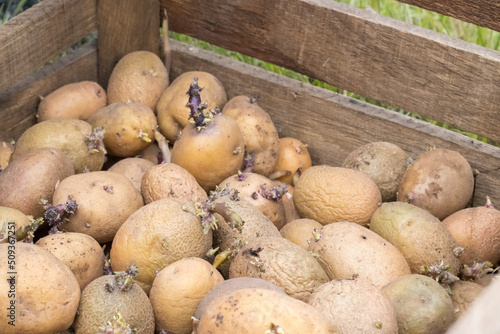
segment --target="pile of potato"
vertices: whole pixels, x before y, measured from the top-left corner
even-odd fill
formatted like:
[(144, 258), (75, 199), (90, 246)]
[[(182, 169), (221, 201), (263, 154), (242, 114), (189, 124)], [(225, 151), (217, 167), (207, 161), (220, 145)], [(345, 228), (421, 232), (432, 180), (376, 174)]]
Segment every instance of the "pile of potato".
[(271, 118), (254, 97), (238, 96), (229, 99), (220, 81), (210, 73), (196, 71), (184, 73), (170, 83), (167, 69), (158, 56), (144, 50), (128, 54), (116, 64), (106, 90), (94, 82), (79, 82), (64, 86), (40, 100), (36, 124), (25, 131), (15, 144), (1, 143), (0, 157), (1, 272), (8, 277), (0, 281), (0, 333), (179, 333), (257, 333), (261, 334), (322, 333), (444, 333), (491, 281), (493, 270), (500, 262), (500, 213), (489, 200), (483, 207), (467, 207), (474, 190), (474, 172), (459, 152), (432, 147), (413, 159), (396, 144), (384, 142), (369, 143), (352, 152), (341, 166), (312, 165), (307, 146), (297, 138), (280, 138)]

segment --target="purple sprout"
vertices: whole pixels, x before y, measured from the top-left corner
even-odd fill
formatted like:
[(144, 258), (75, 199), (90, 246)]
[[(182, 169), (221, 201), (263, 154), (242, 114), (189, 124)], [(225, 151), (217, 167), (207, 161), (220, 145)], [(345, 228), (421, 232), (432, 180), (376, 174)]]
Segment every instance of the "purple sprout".
[(249, 173), (253, 172), (254, 166), (254, 157), (251, 153), (247, 152), (245, 152), (245, 155), (243, 161), (243, 170), (242, 168), (243, 173)]
[(265, 198), (273, 201), (276, 202), (280, 201), (283, 197), (288, 191), (286, 188), (287, 187), (286, 185), (282, 186), (277, 186), (270, 189), (267, 188), (266, 184), (262, 184), (259, 191), (260, 195)]
[(195, 77), (189, 88), (187, 93), (189, 97), (188, 102), (186, 106), (190, 109), (189, 122), (194, 124), (199, 131), (204, 128), (205, 128), (208, 123), (212, 121), (214, 115), (220, 114), (220, 110), (217, 108), (212, 111), (205, 112), (205, 109), (207, 109), (207, 104), (201, 102), (201, 98), (200, 93), (203, 89), (198, 84), (198, 79), (199, 78)]
[(107, 152), (103, 142), (104, 134), (105, 132), (104, 127), (95, 127), (94, 129), (93, 127), (91, 133), (87, 136), (85, 138), (85, 142), (89, 150), (93, 153), (103, 152), (105, 155)]
[(45, 200), (41, 200), (41, 204), (42, 204), (45, 211), (44, 216), (45, 220), (51, 228), (48, 234), (53, 234), (60, 233), (59, 227), (63, 224), (70, 221), (70, 216), (75, 214), (78, 207), (77, 203), (69, 197), (67, 202), (62, 204), (55, 205), (55, 206), (49, 203)]

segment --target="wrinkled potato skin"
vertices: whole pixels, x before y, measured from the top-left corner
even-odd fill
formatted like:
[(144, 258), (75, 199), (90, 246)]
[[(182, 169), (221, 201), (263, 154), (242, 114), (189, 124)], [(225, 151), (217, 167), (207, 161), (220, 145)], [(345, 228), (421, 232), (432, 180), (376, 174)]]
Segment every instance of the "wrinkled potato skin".
[(206, 127), (199, 131), (193, 124), (188, 124), (184, 129), (180, 138), (174, 143), (171, 155), (171, 162), (176, 164), (184, 168), (193, 175), (202, 188), (207, 192), (214, 189), (219, 183), (236, 172), (236, 170), (242, 166), (244, 155), (244, 142), (243, 137), (236, 122), (232, 119), (223, 115), (216, 115), (213, 120)]
[(438, 264), (443, 263), (450, 266), (450, 272), (455, 275), (459, 273), (461, 264), (460, 259), (454, 255), (453, 251), (458, 245), (455, 239), (446, 227), (435, 217), (425, 210), (413, 205), (402, 202), (392, 202), (382, 204), (380, 208), (376, 210), (372, 217), (370, 224), (370, 229), (381, 236), (399, 249), (410, 266), (412, 273), (416, 274), (420, 273), (421, 267), (425, 266), (429, 267)]
[(27, 215), (37, 218), (43, 216), (44, 210), (43, 206), (40, 202), (41, 198), (51, 202), (54, 192), (55, 186), (64, 179), (74, 174), (74, 170), (73, 165), (69, 158), (60, 150), (55, 148), (37, 148), (23, 154), (9, 164), (6, 169), (0, 172), (0, 206), (10, 207), (18, 210)]
[(366, 228), (354, 223), (348, 222), (340, 222), (325, 225), (320, 232), (319, 241), (314, 237), (309, 246), (308, 250), (319, 255), (317, 259), (325, 271), (331, 279), (347, 279), (355, 276), (367, 280), (375, 286), (380, 288), (391, 281), (399, 277), (410, 274), (410, 269), (406, 261), (400, 251), (390, 243), (375, 233)]
[(121, 157), (131, 157), (139, 154), (151, 145), (157, 125), (156, 117), (151, 109), (142, 103), (136, 102), (132, 103), (113, 103), (98, 111), (87, 121), (94, 127), (104, 127), (104, 137), (103, 141), (106, 149), (110, 155)]
[(280, 327), (284, 334), (329, 334), (338, 333), (335, 327), (318, 311), (313, 307), (301, 301), (275, 291), (267, 289), (241, 289), (215, 299), (200, 319), (198, 330), (198, 334), (207, 334), (211, 333), (224, 334), (243, 334), (264, 333), (273, 329), (272, 325)]
[(266, 176), (269, 176), (273, 171), (277, 163), (280, 147), (278, 134), (274, 124), (268, 113), (258, 106), (257, 101), (246, 96), (237, 96), (228, 101), (222, 110), (222, 114), (226, 115), (234, 119), (237, 123), (243, 135), (246, 153), (250, 154), (253, 159), (253, 168), (252, 172)]
[(252, 240), (244, 247), (240, 250), (233, 260), (230, 267), (229, 274), (229, 278), (244, 277), (252, 277), (261, 278), (273, 283), (282, 288), (290, 296), (305, 302), (314, 289), (331, 280), (313, 255), (299, 246), (284, 238), (260, 237)]
[(188, 121), (190, 110), (186, 105), (188, 101), (188, 97), (187, 92), (194, 78), (197, 77), (199, 85), (203, 89), (200, 93), (202, 103), (207, 103), (207, 110), (211, 110), (218, 106), (221, 110), (227, 101), (227, 96), (224, 88), (221, 82), (214, 76), (208, 72), (194, 71), (190, 71), (182, 74), (174, 80), (164, 92), (158, 102), (157, 108), (158, 124), (161, 132), (171, 143), (175, 142), (180, 132), (188, 125)]
[(409, 166), (402, 179), (398, 191), (397, 200), (409, 203), (427, 210), (439, 219), (442, 220), (451, 214), (464, 208), (468, 203), (473, 193), (474, 183), (474, 178), (472, 170), (467, 160), (456, 151), (441, 149), (436, 149), (424, 152), (417, 157), (413, 164)]
[(57, 89), (45, 97), (40, 102), (36, 116), (38, 122), (56, 118), (63, 119), (77, 119), (86, 120), (100, 109), (105, 107), (107, 103), (107, 98), (106, 91), (97, 82), (89, 81), (78, 82), (67, 84)]
[(373, 142), (362, 146), (352, 152), (347, 156), (342, 165), (347, 168), (359, 170), (369, 176), (377, 185), (381, 193), (383, 202), (387, 202), (396, 200), (397, 191), (402, 178), (408, 166), (409, 155), (397, 145), (387, 142)]
[(433, 279), (426, 276), (413, 274), (404, 276), (393, 281), (382, 288), (382, 292), (388, 299), (393, 306), (397, 316), (399, 333), (412, 334), (440, 334), (445, 333), (447, 328), (452, 324), (455, 319), (453, 304), (448, 292), (437, 282)]

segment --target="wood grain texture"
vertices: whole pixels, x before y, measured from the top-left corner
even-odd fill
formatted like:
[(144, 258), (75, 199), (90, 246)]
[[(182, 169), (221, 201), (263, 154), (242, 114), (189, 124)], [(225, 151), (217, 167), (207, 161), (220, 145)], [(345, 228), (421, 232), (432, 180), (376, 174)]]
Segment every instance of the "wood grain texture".
[(500, 2), (496, 0), (424, 0), (397, 0), (400, 2), (416, 6), (442, 14), (449, 16), (484, 27), (499, 31), (500, 31)]
[(296, 137), (306, 143), (315, 164), (328, 164), (339, 166), (350, 152), (364, 144), (375, 141), (388, 141), (399, 145), (414, 157), (431, 146), (456, 150), (462, 154), (470, 163), (472, 167), (479, 170), (475, 195), (475, 205), (483, 205), (488, 194), (494, 202), (500, 203), (500, 149), (419, 120), (356, 100), (257, 68), (252, 66), (171, 40), (172, 50), (172, 80), (181, 73), (191, 70), (200, 70), (210, 72), (220, 79), (226, 89), (229, 98), (243, 94), (260, 96), (259, 105), (270, 114), (280, 135)]
[(122, 0), (118, 1), (114, 0), (98, 0), (98, 23), (99, 83), (106, 89), (108, 80), (114, 66), (119, 60), (123, 56), (130, 52), (140, 50), (151, 51), (159, 56), (160, 44), (160, 8), (158, 0)]
[(35, 71), (82, 39), (96, 29), (96, 0), (44, 0), (27, 11), (20, 14), (0, 26), (0, 93), (9, 87), (13, 86)]
[(167, 9), (171, 30), (189, 35), (220, 46), (282, 66), (366, 97), (370, 97), (406, 111), (416, 113), (495, 140), (500, 142), (500, 111), (500, 53), (445, 36), (428, 30), (330, 0), (280, 0), (272, 1), (260, 0), (246, 1), (224, 0), (161, 0), (162, 7)]
[(0, 123), (2, 131), (0, 131), (0, 141), (16, 139), (30, 126), (36, 123), (35, 116), (41, 96), (45, 96), (61, 86), (69, 83), (87, 80), (93, 81), (97, 81), (97, 53), (95, 44), (90, 44), (74, 51), (62, 58), (56, 63), (48, 65), (35, 73), (27, 77), (17, 85), (11, 87), (7, 90), (0, 93), (0, 104), (1, 108), (0, 117)]

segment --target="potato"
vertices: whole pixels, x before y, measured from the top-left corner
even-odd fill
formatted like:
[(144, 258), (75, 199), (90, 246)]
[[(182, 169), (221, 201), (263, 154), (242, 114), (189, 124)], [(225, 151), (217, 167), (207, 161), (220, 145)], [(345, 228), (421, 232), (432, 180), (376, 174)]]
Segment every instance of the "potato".
[(396, 200), (397, 191), (402, 178), (409, 164), (409, 156), (405, 151), (395, 144), (387, 142), (373, 142), (364, 145), (353, 151), (346, 157), (342, 164), (343, 167), (350, 168), (361, 171), (370, 177), (377, 185), (381, 193), (383, 202), (387, 202)]
[(151, 108), (140, 102), (134, 102), (126, 103), (113, 103), (97, 111), (88, 121), (93, 127), (102, 127), (104, 130), (104, 136), (103, 141), (107, 151), (111, 155), (119, 157), (131, 157), (139, 154), (151, 145), (157, 125), (156, 117)]
[(290, 296), (301, 300), (306, 301), (313, 290), (317, 287), (330, 280), (328, 276), (314, 256), (304, 249), (288, 240), (281, 237), (260, 237), (252, 240), (238, 252), (231, 264), (229, 271), (229, 278), (244, 277), (252, 277), (261, 278), (271, 282), (282, 288)]
[(272, 173), (278, 161), (278, 157), (280, 148), (278, 133), (272, 120), (268, 113), (259, 106), (256, 99), (241, 95), (232, 98), (228, 101), (222, 110), (222, 114), (226, 115), (234, 119), (237, 123), (242, 133), (244, 140), (246, 154), (250, 155), (251, 159), (251, 172), (263, 175), (268, 176)]
[[(0, 269), (4, 277), (0, 282), (0, 288), (3, 292), (0, 296), (0, 318), (0, 332), (4, 334), (16, 334), (21, 333), (40, 334), (53, 333), (66, 330), (70, 327), (76, 314), (80, 296), (80, 288), (76, 278), (69, 268), (61, 261), (48, 251), (36, 245), (29, 243), (16, 243), (13, 255), (11, 244), (0, 244), (0, 256), (3, 260), (0, 264)], [(14, 257), (14, 263), (8, 263), (7, 259)], [(13, 271), (16, 274), (8, 274)]]
[(151, 162), (156, 165), (162, 162), (163, 162), (163, 156), (161, 151), (157, 143), (153, 142), (150, 146), (140, 153), (140, 154), (136, 157), (145, 159)]
[(10, 143), (3, 141), (1, 142), (0, 143), (0, 170), (1, 170), (5, 169), (8, 165), (10, 161), (10, 159), (14, 149), (14, 146)]
[(410, 269), (405, 259), (399, 250), (390, 243), (375, 233), (366, 228), (354, 223), (348, 222), (339, 222), (324, 226), (316, 237), (310, 242), (308, 250), (318, 255), (318, 261), (331, 279), (345, 279), (356, 277), (365, 279), (377, 287), (381, 287), (393, 280), (404, 275), (410, 274)]
[(150, 167), (144, 174), (141, 181), (141, 190), (146, 204), (150, 203), (156, 200), (169, 197), (180, 198), (190, 201), (194, 203), (204, 200), (208, 198), (207, 194), (192, 175), (185, 169), (173, 163), (163, 163)]
[(455, 255), (454, 251), (458, 246), (456, 241), (453, 236), (445, 226), (435, 217), (427, 211), (416, 206), (403, 202), (392, 202), (382, 204), (380, 208), (376, 210), (370, 222), (370, 229), (394, 245), (402, 253), (409, 265), (412, 273), (417, 274), (421, 273), (422, 266), (430, 267), (441, 263), (451, 266), (449, 270), (454, 276), (459, 273), (461, 265), (459, 258)]
[(373, 213), (378, 207), (381, 202), (381, 195), (376, 184), (366, 175), (359, 171), (346, 168), (328, 166), (327, 165), (309, 167), (303, 172), (294, 188), (294, 202), (297, 210), (302, 218), (314, 219), (324, 225), (335, 222), (346, 221), (357, 223), (364, 226), (368, 224)]
[(461, 317), (469, 308), (476, 298), (481, 294), (484, 289), (482, 285), (472, 282), (468, 281), (457, 281), (452, 284), (450, 297), (451, 297), (454, 306), (455, 318), (457, 319)]
[(199, 322), (198, 334), (206, 334), (210, 333), (225, 334), (240, 333), (238, 334), (269, 333), (303, 334), (337, 333), (337, 329), (316, 309), (306, 303), (270, 289), (262, 289), (248, 288), (234, 291), (215, 299), (202, 315)]
[(110, 254), (110, 259), (114, 270), (125, 270), (132, 265), (137, 265), (139, 272), (136, 281), (148, 294), (157, 272), (174, 262), (187, 257), (197, 257), (204, 258), (212, 246), (212, 232), (204, 233), (203, 228), (192, 203), (186, 200), (171, 198), (165, 198), (148, 204), (134, 212), (122, 225), (114, 237)]
[(128, 178), (134, 184), (135, 188), (141, 191), (141, 186), (142, 178), (147, 169), (155, 165), (154, 163), (146, 159), (132, 157), (123, 159), (113, 164), (108, 170), (110, 172), (114, 172), (122, 175)]
[(129, 331), (138, 334), (153, 334), (155, 323), (153, 309), (147, 295), (137, 284), (129, 285), (124, 292), (121, 288), (124, 284), (119, 284), (115, 275), (106, 275), (93, 280), (82, 292), (81, 298), (74, 324), (75, 332), (79, 334), (86, 334), (107, 333), (101, 328), (108, 324), (119, 324), (122, 330), (117, 330), (112, 332), (118, 332), (127, 333), (123, 327), (125, 327), (116, 320), (120, 320), (129, 326)]
[(75, 201), (78, 207), (74, 215), (69, 218), (69, 221), (61, 225), (60, 228), (69, 232), (75, 232), (84, 233), (91, 236), (100, 243), (104, 243), (112, 241), (115, 234), (120, 227), (131, 214), (144, 205), (142, 197), (140, 193), (134, 186), (130, 180), (119, 174), (107, 171), (97, 171), (88, 173), (76, 174), (61, 181), (54, 193), (52, 203), (55, 205), (66, 203), (69, 198)]
[(51, 201), (56, 185), (66, 178), (74, 174), (74, 170), (73, 165), (69, 158), (59, 149), (55, 148), (37, 148), (18, 156), (16, 160), (12, 161), (0, 174), (0, 206), (8, 207), (19, 210), (26, 215), (32, 216), (36, 218), (43, 216), (44, 212), (44, 208), (39, 199)]
[(430, 277), (416, 274), (411, 274), (396, 279), (382, 288), (382, 292), (388, 299), (392, 305), (396, 313), (399, 331), (399, 333), (416, 334), (437, 334), (444, 333), (454, 320), (454, 310), (452, 301), (448, 293), (440, 284)]
[(373, 333), (398, 333), (398, 327), (395, 310), (390, 302), (382, 293), (380, 289), (372, 285), (369, 281), (357, 278), (358, 279), (350, 279), (334, 280), (315, 288), (307, 302), (329, 318), (330, 321), (337, 326), (341, 333), (362, 333), (366, 334)]
[(105, 150), (102, 141), (102, 136), (99, 129), (93, 129), (91, 125), (83, 120), (69, 119), (54, 119), (41, 122), (36, 124), (27, 129), (20, 137), (17, 142), (12, 157), (13, 162), (21, 155), (36, 148), (47, 147), (52, 147), (61, 149), (69, 158), (73, 164), (76, 173), (81, 173), (86, 170), (93, 171), (101, 170), (105, 159)]
[(456, 212), (445, 218), (442, 222), (448, 229), (456, 240), (458, 245), (465, 248), (464, 252), (460, 256), (461, 263), (471, 267), (476, 263), (488, 261), (496, 265), (500, 260), (500, 212), (491, 205), (487, 205), (482, 207), (465, 208)]
[(228, 279), (219, 283), (212, 288), (203, 298), (199, 304), (196, 310), (194, 317), (199, 320), (201, 316), (206, 310), (210, 305), (212, 301), (221, 296), (230, 294), (234, 291), (241, 289), (249, 288), (270, 289), (278, 292), (284, 294), (286, 294), (283, 289), (274, 284), (263, 279), (251, 277), (239, 277), (235, 278)]
[(290, 222), (281, 228), (280, 232), (283, 237), (294, 243), (307, 250), (309, 245), (313, 238), (313, 233), (315, 229), (319, 232), (323, 226), (318, 222), (311, 219), (304, 218), (302, 219), (297, 219)]
[(183, 73), (173, 81), (161, 96), (156, 109), (160, 131), (171, 143), (175, 142), (180, 133), (187, 125), (190, 111), (186, 104), (188, 101), (187, 93), (194, 78), (198, 78), (199, 86), (202, 87), (200, 94), (202, 101), (207, 103), (207, 109), (211, 110), (216, 107), (223, 108), (227, 100), (226, 92), (220, 81), (214, 76), (208, 72), (196, 71), (191, 71)]
[(105, 90), (97, 82), (89, 81), (82, 81), (64, 85), (50, 93), (50, 94), (43, 98), (38, 106), (36, 117), (38, 122), (42, 122), (49, 119), (77, 119), (86, 120), (100, 109), (105, 107), (107, 103), (107, 95)]
[(455, 151), (443, 149), (434, 149), (421, 153), (407, 170), (404, 175), (399, 186), (397, 200), (409, 203), (427, 210), (439, 219), (442, 220), (451, 214), (466, 207), (472, 195), (474, 186), (474, 178), (471, 167), (465, 158), (459, 153)]
[(275, 177), (279, 180), (290, 185), (294, 185), (294, 175), (298, 176), (304, 171), (312, 165), (311, 158), (306, 145), (296, 138), (288, 137), (279, 138), (279, 151), (278, 160), (272, 174), (268, 177), (274, 179)]
[(41, 238), (35, 244), (49, 251), (69, 267), (75, 276), (82, 290), (93, 280), (103, 275), (103, 264), (104, 252), (99, 244), (94, 238), (82, 233), (61, 233), (57, 234), (51, 234)]
[(200, 258), (195, 258), (191, 257), (182, 259), (171, 264), (159, 272), (154, 280), (150, 293), (150, 299), (155, 313), (156, 325), (157, 331), (164, 330), (170, 333), (187, 334), (191, 334), (192, 330), (192, 319), (199, 304), (205, 295), (215, 286), (224, 280), (221, 274), (208, 262)]
[(274, 182), (262, 175), (254, 173), (240, 173), (229, 177), (220, 182), (219, 187), (223, 188), (227, 185), (232, 189), (238, 190), (238, 197), (246, 200), (255, 206), (268, 218), (272, 221), (275, 226), (279, 229), (285, 225), (286, 221), (286, 216), (282, 198), (285, 195), (286, 187), (275, 186)]
[[(290, 185), (287, 185), (286, 189), (287, 191), (286, 195), (282, 198), (284, 210), (285, 210), (286, 223), (288, 224), (290, 222), (301, 218), (299, 214), (296, 209), (293, 199), (294, 187)], [(283, 187), (286, 184), (280, 181), (275, 181), (275, 185)]]
[[(0, 206), (0, 243), (7, 243), (9, 240), (9, 236), (14, 237), (19, 231), (23, 227), (27, 226), (31, 223), (31, 219), (26, 215), (20, 211), (12, 208)], [(15, 234), (10, 234), (14, 232)]]
[(119, 102), (141, 102), (147, 106), (154, 111), (160, 97), (168, 86), (169, 82), (168, 72), (164, 64), (158, 56), (152, 52), (140, 50), (131, 52), (122, 57), (114, 67), (110, 76), (107, 89), (108, 97), (108, 103), (111, 104)]

